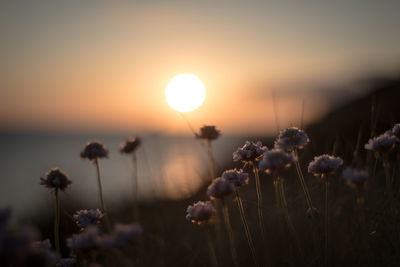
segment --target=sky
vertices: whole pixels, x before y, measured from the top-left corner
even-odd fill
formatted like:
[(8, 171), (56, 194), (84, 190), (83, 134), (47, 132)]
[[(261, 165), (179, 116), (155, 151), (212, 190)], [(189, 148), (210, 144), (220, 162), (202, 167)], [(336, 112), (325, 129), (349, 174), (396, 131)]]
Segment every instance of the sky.
[[(347, 86), (359, 78), (378, 73), (395, 73), (400, 65), (400, 37), (398, 33), (400, 1), (160, 1), (1, 1), (0, 9), (0, 131), (80, 132), (136, 132), (189, 133), (187, 126), (179, 113), (168, 106), (164, 91), (169, 81), (176, 75), (182, 73), (193, 73), (202, 80), (206, 88), (206, 99), (201, 107), (184, 115), (195, 128), (213, 123), (225, 133), (236, 134), (261, 134), (275, 132), (277, 116), (279, 127), (300, 124), (304, 102), (304, 119), (306, 123), (320, 118), (332, 105), (332, 93), (352, 95)], [(331, 88), (329, 92), (321, 89)]]

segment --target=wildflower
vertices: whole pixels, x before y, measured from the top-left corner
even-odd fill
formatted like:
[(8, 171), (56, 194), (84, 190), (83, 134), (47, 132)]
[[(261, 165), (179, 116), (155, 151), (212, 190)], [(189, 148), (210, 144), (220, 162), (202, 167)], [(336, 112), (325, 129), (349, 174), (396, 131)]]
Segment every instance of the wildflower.
[(400, 123), (397, 124), (396, 123), (392, 129), (392, 134), (395, 135), (399, 140), (400, 138)]
[(134, 152), (138, 149), (141, 144), (141, 140), (140, 138), (136, 138), (132, 137), (128, 139), (121, 143), (120, 148), (120, 152), (122, 153), (129, 154)]
[(83, 228), (84, 228), (90, 225), (97, 225), (104, 216), (104, 214), (98, 209), (94, 210), (94, 209), (85, 210), (87, 209), (83, 210), (80, 210), (76, 212), (77, 213), (73, 215), (73, 217), (78, 225)]
[(233, 154), (233, 159), (235, 162), (240, 161), (247, 163), (252, 163), (256, 162), (261, 155), (267, 150), (267, 146), (262, 146), (262, 145), (261, 141), (255, 142), (246, 141), (243, 147), (237, 149)]
[(219, 177), (220, 178), (216, 178), (208, 188), (207, 191), (207, 195), (212, 199), (221, 199), (232, 194), (234, 191), (235, 193), (235, 188), (233, 184), (226, 180), (226, 179)]
[(72, 258), (63, 258), (61, 259), (56, 263), (56, 267), (71, 267), (76, 263), (76, 259)]
[(260, 162), (259, 164), (259, 168), (261, 171), (265, 171), (266, 173), (270, 173), (278, 171), (290, 166), (294, 159), (292, 155), (288, 154), (281, 150), (276, 149), (272, 149), (274, 150), (265, 151), (263, 158)]
[(307, 135), (304, 131), (299, 129), (296, 127), (290, 127), (280, 132), (278, 138), (275, 142), (275, 148), (281, 149), (287, 152), (291, 152), (296, 149), (302, 149), (309, 141), (309, 139)]
[(195, 223), (199, 225), (203, 224), (208, 223), (211, 218), (216, 212), (216, 211), (213, 205), (210, 201), (199, 201), (191, 205), (189, 205), (186, 211), (187, 212), (186, 219), (193, 223)]
[(234, 186), (239, 187), (245, 185), (247, 185), (249, 181), (249, 175), (241, 170), (238, 171), (237, 169), (233, 169), (225, 171), (224, 171), (221, 176), (223, 178), (232, 183)]
[(363, 184), (364, 185), (368, 178), (368, 174), (367, 172), (363, 170), (358, 170), (350, 167), (346, 167), (348, 168), (345, 168), (342, 174), (342, 178), (348, 182), (348, 184), (354, 186), (358, 188), (362, 188)]
[(200, 127), (200, 132), (198, 135), (196, 132), (196, 137), (202, 139), (208, 140), (209, 141), (217, 139), (220, 135), (220, 131), (215, 128), (217, 127), (213, 126), (208, 126), (206, 125), (201, 128)]
[(314, 207), (310, 208), (308, 208), (307, 213), (308, 217), (312, 218), (318, 216), (320, 213), (318, 209)]
[(101, 236), (99, 234), (98, 228), (94, 226), (89, 226), (81, 233), (77, 234), (73, 234), (72, 237), (68, 238), (67, 241), (67, 247), (69, 248), (76, 253), (86, 253), (92, 250), (94, 250), (98, 249), (102, 247), (103, 243)]
[(139, 235), (141, 234), (142, 230), (139, 224), (133, 223), (131, 224), (117, 224), (114, 226), (114, 230), (113, 234), (105, 236), (104, 238), (104, 242), (107, 247), (111, 247), (118, 248), (125, 246), (132, 242), (136, 240)]
[(377, 153), (385, 153), (390, 151), (398, 140), (400, 140), (394, 135), (390, 134), (386, 131), (385, 133), (378, 136), (370, 139), (367, 144), (364, 145), (365, 149), (373, 151)]
[(45, 186), (45, 187), (63, 191), (68, 188), (72, 183), (72, 182), (67, 173), (58, 168), (52, 168), (46, 173), (45, 178), (42, 177), (40, 178), (41, 182), (40, 184)]
[(80, 157), (83, 158), (87, 158), (90, 160), (95, 160), (101, 158), (107, 158), (109, 153), (107, 148), (106, 148), (102, 142), (96, 141), (90, 141), (92, 142), (88, 142), (80, 154)]
[(343, 160), (339, 157), (335, 157), (330, 155), (325, 154), (317, 157), (316, 158), (315, 156), (313, 161), (309, 163), (308, 168), (308, 172), (313, 174), (316, 176), (320, 176), (329, 174), (334, 172), (343, 164)]
[(46, 239), (42, 241), (38, 241), (34, 242), (34, 246), (36, 246), (36, 247), (50, 250), (51, 248), (51, 244), (49, 239)]

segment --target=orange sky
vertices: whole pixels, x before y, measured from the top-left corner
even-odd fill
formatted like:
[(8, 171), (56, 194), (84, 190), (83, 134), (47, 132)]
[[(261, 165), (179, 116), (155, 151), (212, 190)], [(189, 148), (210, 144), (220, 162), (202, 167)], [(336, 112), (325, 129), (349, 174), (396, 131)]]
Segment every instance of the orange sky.
[(251, 4), (220, 2), (154, 1), (147, 3), (123, 4), (109, 1), (57, 3), (44, 1), (39, 3), (2, 2), (0, 25), (1, 42), (0, 85), (0, 129), (11, 130), (71, 131), (84, 132), (102, 131), (187, 133), (188, 129), (179, 114), (166, 105), (164, 90), (170, 79), (178, 73), (194, 73), (201, 78), (208, 90), (204, 106), (186, 115), (196, 128), (204, 124), (215, 124), (225, 132), (234, 134), (272, 133), (275, 129), (271, 92), (275, 90), (280, 125), (299, 124), (302, 99), (306, 99), (306, 121), (321, 116), (329, 106), (322, 94), (315, 94), (321, 86), (339, 86), (366, 73), (391, 70), (398, 66), (400, 51), (400, 38), (397, 32), (399, 3), (389, 1), (384, 7), (367, 0), (362, 6), (349, 0), (326, 4), (311, 1), (307, 5), (261, 2)]

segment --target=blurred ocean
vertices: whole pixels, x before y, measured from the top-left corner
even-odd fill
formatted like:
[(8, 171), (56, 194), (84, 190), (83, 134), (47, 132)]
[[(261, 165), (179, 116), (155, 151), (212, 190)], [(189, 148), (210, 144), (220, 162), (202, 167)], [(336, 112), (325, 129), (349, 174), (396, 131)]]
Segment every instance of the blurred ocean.
[[(72, 199), (84, 202), (86, 208), (94, 208), (99, 207), (96, 174), (94, 165), (90, 161), (80, 159), (79, 154), (88, 140), (101, 140), (110, 151), (109, 159), (100, 160), (100, 168), (105, 200), (107, 205), (111, 207), (122, 201), (131, 201), (133, 186), (132, 179), (132, 161), (130, 155), (123, 155), (119, 153), (119, 145), (127, 136), (107, 135), (101, 136), (85, 135), (8, 134), (1, 133), (0, 140), (0, 207), (11, 206), (17, 216), (29, 217), (42, 208), (52, 208), (53, 201), (47, 189), (39, 185), (41, 177), (52, 167), (59, 167), (68, 173), (73, 181), (71, 188), (62, 195), (62, 202)], [(148, 201), (160, 199), (183, 198), (191, 195), (206, 182), (209, 176), (207, 149), (203, 142), (192, 137), (167, 136), (156, 134), (142, 137), (143, 143), (138, 152), (139, 200)], [(232, 153), (242, 142), (244, 138), (223, 136), (213, 143), (217, 166), (231, 161)]]

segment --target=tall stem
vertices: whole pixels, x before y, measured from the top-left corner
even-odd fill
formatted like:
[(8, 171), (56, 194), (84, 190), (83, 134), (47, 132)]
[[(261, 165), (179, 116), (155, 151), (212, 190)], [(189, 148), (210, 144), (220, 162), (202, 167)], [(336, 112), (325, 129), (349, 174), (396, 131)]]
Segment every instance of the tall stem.
[(298, 157), (298, 153), (297, 150), (294, 150), (294, 153), (296, 158), (295, 165), (296, 169), (299, 179), (301, 185), (306, 198), (307, 203), (311, 212), (311, 216), (314, 217), (313, 212), (313, 206), (310, 194), (306, 183), (303, 175), (301, 169)]
[(139, 217), (138, 198), (138, 176), (137, 161), (137, 157), (136, 152), (133, 152), (132, 156), (133, 168), (133, 190), (134, 196), (133, 194), (134, 204), (133, 202), (134, 208), (134, 218), (136, 221), (137, 222), (139, 221)]
[(325, 174), (325, 177), (321, 177), (321, 178), (325, 178), (325, 266), (328, 266), (329, 258), (329, 234), (329, 183), (330, 183), (328, 178)]
[(99, 196), (102, 210), (105, 215), (105, 219), (106, 227), (108, 231), (111, 231), (111, 226), (108, 213), (107, 213), (103, 198), (102, 185), (100, 175), (99, 164), (97, 159), (96, 158), (94, 162), (96, 167), (97, 176), (99, 191)]
[[(281, 200), (281, 204), (285, 218), (287, 224), (290, 231), (297, 243), (297, 236), (292, 222), (290, 216), (288, 209), (284, 187), (284, 179), (279, 177), (278, 178), (278, 183), (280, 196)], [(300, 247), (299, 245), (299, 249), (301, 249)]]
[(208, 227), (206, 226), (205, 230), (207, 238), (209, 251), (210, 257), (210, 259), (212, 266), (217, 267), (218, 265), (217, 259), (215, 254), (215, 250), (213, 244), (210, 232)]
[(210, 168), (212, 179), (213, 181), (216, 177), (215, 168), (215, 161), (212, 146), (212, 144), (210, 140), (207, 140), (208, 153), (210, 164)]
[(393, 197), (392, 178), (391, 180), (390, 171), (390, 165), (387, 159), (383, 159), (383, 166), (384, 168), (386, 181), (387, 193), (390, 201), (392, 201)]
[(54, 224), (54, 230), (55, 244), (56, 250), (59, 254), (60, 252), (60, 243), (59, 232), (60, 216), (59, 197), (59, 192), (57, 187), (55, 190), (55, 205)]
[(257, 195), (258, 203), (258, 214), (259, 226), (263, 241), (265, 244), (264, 237), (265, 239), (264, 232), (264, 224), (263, 220), (262, 203), (262, 197), (261, 190), (260, 179), (257, 166), (254, 162), (253, 167), (253, 171), (255, 176), (256, 186)]
[(254, 245), (249, 228), (245, 215), (243, 205), (238, 189), (237, 189), (235, 193), (236, 193), (236, 200), (240, 213), (242, 221), (245, 231), (246, 236), (251, 252), (254, 263), (257, 267), (257, 259)]
[(239, 266), (237, 261), (237, 257), (235, 247), (235, 245), (233, 233), (230, 221), (228, 207), (224, 200), (222, 200), (222, 205), (224, 217), (225, 225), (227, 229), (228, 233), (229, 240), (230, 244), (230, 250), (234, 266)]

